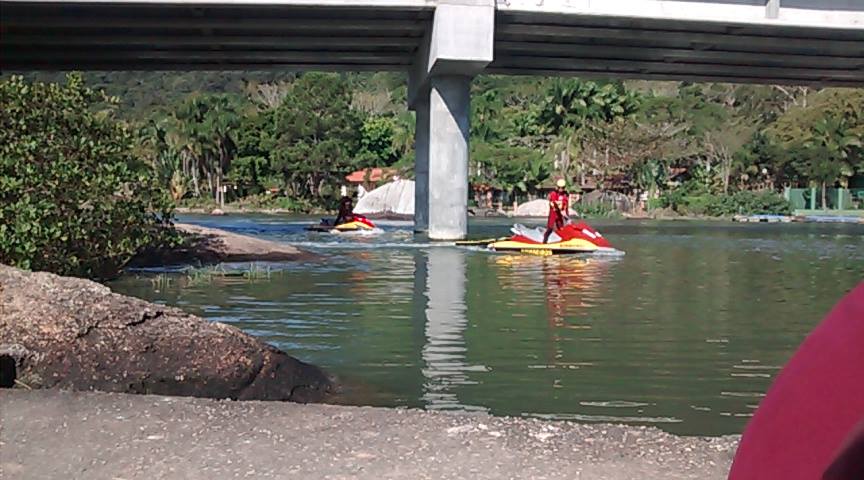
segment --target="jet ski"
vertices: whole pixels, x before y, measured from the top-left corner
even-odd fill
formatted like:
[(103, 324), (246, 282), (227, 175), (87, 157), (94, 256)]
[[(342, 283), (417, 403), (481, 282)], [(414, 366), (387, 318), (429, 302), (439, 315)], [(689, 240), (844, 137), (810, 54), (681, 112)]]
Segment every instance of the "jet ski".
[(544, 229), (539, 227), (532, 229), (516, 223), (511, 229), (513, 236), (497, 239), (457, 242), (457, 245), (470, 246), (484, 246), (490, 250), (501, 252), (514, 252), (544, 256), (558, 254), (607, 253), (618, 252), (602, 235), (584, 222), (576, 224), (568, 223), (551, 234), (547, 243), (543, 243)]
[(355, 215), (350, 219), (342, 224), (335, 225), (333, 221), (329, 219), (322, 219), (320, 224), (312, 225), (306, 227), (307, 231), (328, 232), (336, 233), (343, 232), (349, 232), (371, 230), (375, 228), (375, 226), (370, 220), (363, 216), (359, 215)]

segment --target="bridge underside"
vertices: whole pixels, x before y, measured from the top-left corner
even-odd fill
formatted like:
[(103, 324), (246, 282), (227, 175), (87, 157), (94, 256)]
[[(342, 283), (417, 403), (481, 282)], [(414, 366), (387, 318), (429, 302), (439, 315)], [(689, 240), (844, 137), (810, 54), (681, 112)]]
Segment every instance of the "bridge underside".
[[(298, 6), (289, 1), (263, 4), (235, 3), (100, 3), (3, 1), (0, 25), (0, 63), (4, 71), (23, 70), (341, 70), (407, 71), (414, 63), (426, 33), (432, 29), (435, 8), (424, 2), (394, 2), (398, 7)], [(662, 19), (655, 18), (569, 14), (499, 9), (495, 14), (494, 59), (487, 69), (489, 73), (525, 75), (573, 75), (588, 77), (856, 86), (864, 83), (864, 29), (804, 28), (799, 26)]]
[(748, 83), (811, 84), (843, 86), (859, 86), (864, 84), (864, 30), (846, 30), (749, 24), (733, 24), (638, 18), (563, 15), (555, 13), (499, 12), (496, 16), (494, 60), (487, 69), (490, 73), (529, 75), (573, 75), (585, 77), (707, 81)]
[(0, 53), (3, 70), (301, 70), (394, 71), (407, 70), (431, 21), (434, 9), (418, 7), (386, 8), (325, 8), (305, 6), (236, 3), (219, 5), (148, 3), (90, 3), (2, 2)]

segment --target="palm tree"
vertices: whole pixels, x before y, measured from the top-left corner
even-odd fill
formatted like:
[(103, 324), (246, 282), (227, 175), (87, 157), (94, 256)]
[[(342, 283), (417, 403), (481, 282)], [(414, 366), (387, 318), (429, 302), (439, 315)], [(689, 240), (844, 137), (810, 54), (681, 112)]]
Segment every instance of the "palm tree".
[[(236, 136), (240, 117), (237, 105), (233, 97), (226, 95), (206, 95), (189, 98), (175, 113), (177, 121), (180, 126), (178, 138), (186, 144), (184, 149), (195, 164), (194, 169), (206, 175), (208, 187), (215, 200), (222, 201), (221, 194), (222, 180), (236, 151)], [(197, 177), (194, 183), (197, 191)]]

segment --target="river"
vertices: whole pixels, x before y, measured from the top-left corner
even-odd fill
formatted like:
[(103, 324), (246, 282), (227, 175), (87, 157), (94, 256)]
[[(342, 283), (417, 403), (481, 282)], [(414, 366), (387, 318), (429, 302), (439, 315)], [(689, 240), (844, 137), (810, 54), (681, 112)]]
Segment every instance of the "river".
[[(115, 291), (179, 307), (209, 319), (234, 325), (300, 358), (336, 373), (347, 386), (339, 402), (364, 405), (400, 406), (594, 422), (614, 422), (656, 426), (673, 433), (691, 435), (740, 433), (775, 375), (803, 339), (844, 293), (861, 281), (864, 270), (864, 225), (742, 224), (715, 222), (591, 221), (626, 256), (593, 258), (521, 256), (438, 245), (415, 239), (408, 223), (384, 222), (382, 233), (339, 236), (304, 232), (303, 226), (313, 220), (303, 217), (234, 215), (225, 217), (185, 216), (180, 220), (291, 243), (322, 255), (318, 260), (284, 264), (224, 265), (225, 271), (252, 272), (251, 277), (197, 275), (169, 270), (132, 272), (110, 285)], [(509, 219), (471, 219), (472, 236), (505, 236)]]

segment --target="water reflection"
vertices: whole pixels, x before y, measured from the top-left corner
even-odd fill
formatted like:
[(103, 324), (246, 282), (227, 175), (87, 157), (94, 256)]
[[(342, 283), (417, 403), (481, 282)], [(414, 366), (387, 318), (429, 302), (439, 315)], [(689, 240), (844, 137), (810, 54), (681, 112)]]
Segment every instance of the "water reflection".
[[(501, 286), (509, 291), (516, 303), (522, 302), (529, 303), (543, 301), (547, 332), (546, 351), (546, 365), (534, 365), (533, 368), (569, 368), (574, 366), (573, 362), (564, 362), (565, 344), (573, 339), (565, 330), (592, 330), (591, 323), (585, 321), (590, 309), (598, 305), (609, 296), (604, 290), (604, 284), (608, 279), (610, 266), (616, 259), (596, 259), (570, 256), (536, 257), (520, 255), (493, 256), (493, 261), (499, 269), (498, 275), (502, 279)], [(555, 379), (556, 386), (561, 380)]]
[(425, 290), (421, 290), (426, 297), (427, 305), (425, 312), (425, 336), (426, 342), (421, 353), (424, 365), (422, 373), (425, 378), (423, 386), (422, 400), (428, 409), (466, 409), (487, 411), (485, 407), (471, 406), (459, 401), (457, 387), (476, 383), (469, 380), (468, 371), (483, 371), (485, 367), (468, 365), (466, 358), (466, 345), (464, 335), (468, 323), (465, 299), (466, 285), (466, 262), (464, 253), (454, 249), (431, 249), (427, 254), (418, 256), (418, 261), (423, 262), (427, 273)]

